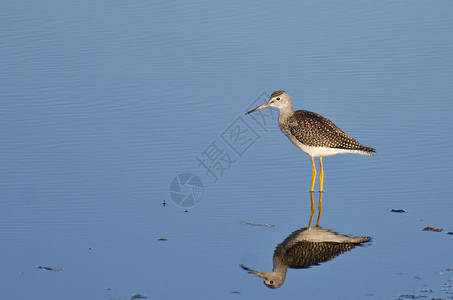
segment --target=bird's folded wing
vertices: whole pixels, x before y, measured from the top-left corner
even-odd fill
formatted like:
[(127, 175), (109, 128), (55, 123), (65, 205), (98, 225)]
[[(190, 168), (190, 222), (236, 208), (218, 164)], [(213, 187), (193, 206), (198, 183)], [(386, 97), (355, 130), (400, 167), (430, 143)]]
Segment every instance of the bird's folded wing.
[(291, 122), (293, 125), (290, 129), (291, 133), (302, 143), (309, 146), (318, 147), (337, 148), (355, 150), (361, 150), (365, 148), (353, 138), (340, 129), (330, 120), (318, 114), (308, 111), (301, 110), (295, 112), (292, 118)]

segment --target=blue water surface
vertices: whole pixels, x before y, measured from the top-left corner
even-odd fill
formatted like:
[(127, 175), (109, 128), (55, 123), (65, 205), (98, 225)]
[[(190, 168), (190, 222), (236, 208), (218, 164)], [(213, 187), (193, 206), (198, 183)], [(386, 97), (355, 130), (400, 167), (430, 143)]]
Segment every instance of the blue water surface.
[[(453, 3), (449, 1), (326, 1), (322, 2), (290, 1), (267, 3), (260, 1), (232, 1), (221, 3), (206, 1), (42, 1), (3, 2), (0, 12), (0, 238), (1, 242), (0, 299), (129, 299), (139, 293), (153, 299), (403, 299), (412, 296), (450, 298), (453, 291), (453, 240), (452, 161), (453, 65)], [(321, 227), (349, 235), (373, 237), (371, 242), (311, 269), (289, 269), (284, 286), (275, 290), (267, 289), (259, 278), (239, 268), (240, 263), (260, 271), (271, 271), (274, 248), (292, 232), (309, 225), (311, 168), (309, 157), (294, 147), (278, 129), (276, 109), (245, 116), (244, 112), (265, 102), (274, 90), (285, 90), (292, 96), (294, 108), (314, 111), (328, 118), (363, 144), (377, 149), (377, 156), (339, 155), (323, 159), (325, 173)], [(202, 184), (182, 184), (181, 195), (192, 195), (195, 202), (177, 207), (171, 193), (179, 185), (169, 185), (181, 174), (195, 174)], [(427, 226), (444, 230), (440, 232), (421, 230)], [(394, 213), (390, 209), (404, 209), (407, 213)], [(44, 270), (38, 266), (53, 268), (60, 271)]]

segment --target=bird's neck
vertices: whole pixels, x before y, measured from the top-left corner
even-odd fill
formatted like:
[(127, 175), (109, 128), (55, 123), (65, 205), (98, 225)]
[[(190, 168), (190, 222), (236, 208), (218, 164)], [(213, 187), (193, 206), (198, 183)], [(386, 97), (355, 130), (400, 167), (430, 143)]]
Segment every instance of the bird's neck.
[(292, 106), (293, 105), (288, 105), (290, 106), (282, 107), (279, 110), (279, 123), (281, 123), (285, 120), (293, 115), (294, 113)]
[(280, 257), (275, 257), (274, 255), (273, 264), (273, 269), (272, 273), (273, 273), (279, 277), (282, 283), (285, 280), (287, 272), (288, 266)]
[(286, 276), (288, 265), (285, 261), (285, 252), (284, 254), (285, 249), (286, 248), (281, 245), (279, 245), (275, 251), (273, 257), (273, 272), (280, 275), (283, 281), (284, 280)]

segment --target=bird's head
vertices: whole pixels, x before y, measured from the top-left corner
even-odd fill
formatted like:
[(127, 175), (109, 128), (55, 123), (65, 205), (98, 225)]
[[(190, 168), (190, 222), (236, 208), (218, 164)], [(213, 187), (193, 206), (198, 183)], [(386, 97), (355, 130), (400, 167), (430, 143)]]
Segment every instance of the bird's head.
[(284, 91), (275, 91), (270, 97), (269, 101), (266, 103), (246, 113), (247, 114), (249, 114), (266, 107), (276, 107), (280, 109), (289, 110), (293, 111), (292, 110), (292, 102), (290, 97), (289, 94)]
[(245, 265), (239, 265), (250, 274), (253, 274), (263, 279), (263, 283), (269, 288), (275, 289), (280, 287), (283, 284), (284, 280), (284, 275), (273, 272), (261, 272), (253, 270), (244, 266)]

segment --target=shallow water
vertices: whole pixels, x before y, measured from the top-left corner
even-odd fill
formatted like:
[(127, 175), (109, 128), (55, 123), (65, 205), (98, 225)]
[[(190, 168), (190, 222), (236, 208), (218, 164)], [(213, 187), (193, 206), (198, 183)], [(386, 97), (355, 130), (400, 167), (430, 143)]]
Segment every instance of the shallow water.
[[(394, 299), (415, 296), (450, 298), (453, 291), (452, 235), (453, 225), (451, 137), (453, 46), (451, 41), (453, 4), (446, 1), (410, 3), (297, 3), (228, 2), (221, 5), (208, 2), (187, 3), (109, 2), (40, 2), (5, 3), (0, 13), (0, 91), (2, 108), (0, 112), (0, 241), (2, 298), (41, 299), (129, 299), (137, 293), (158, 299), (192, 298), (211, 299), (250, 298), (273, 299), (304, 297), (308, 299)], [(310, 269), (289, 269), (284, 284), (274, 291), (265, 287), (260, 279), (240, 268), (241, 264), (258, 271), (271, 271), (274, 248), (293, 232), (309, 224), (311, 167), (309, 157), (295, 148), (278, 129), (276, 110), (270, 109), (245, 116), (244, 112), (266, 101), (267, 95), (282, 88), (292, 95), (294, 108), (314, 111), (326, 116), (364, 145), (377, 148), (377, 156), (340, 155), (324, 158), (325, 180), (320, 226), (348, 236), (370, 236), (373, 241)], [(195, 196), (179, 208), (171, 194), (180, 184), (171, 184), (179, 174), (194, 174), (201, 180), (183, 186), (179, 194)], [(445, 229), (441, 232), (422, 231), (426, 226)], [(404, 209), (407, 213), (394, 213), (389, 209)], [(64, 270), (44, 270), (40, 266)]]

